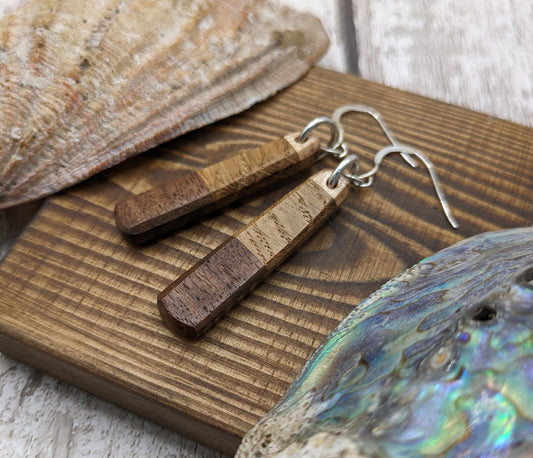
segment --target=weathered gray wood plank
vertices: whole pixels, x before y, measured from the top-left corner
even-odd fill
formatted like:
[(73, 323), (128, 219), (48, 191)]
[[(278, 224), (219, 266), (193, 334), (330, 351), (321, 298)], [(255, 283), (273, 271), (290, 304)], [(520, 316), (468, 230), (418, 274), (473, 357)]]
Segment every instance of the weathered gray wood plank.
[(67, 457), (142, 456), (221, 457), (222, 455), (164, 428), (96, 398), (52, 377), (46, 376), (35, 370), (2, 355), (0, 359), (0, 403), (2, 407), (0, 415), (0, 456), (21, 457), (37, 456), (58, 458)]
[(424, 95), (533, 127), (533, 31), (531, 24), (533, 17), (533, 3), (526, 1), (500, 0), (426, 0), (414, 2), (406, 0), (389, 1), (385, 0), (368, 1), (353, 0), (359, 55), (359, 69), (362, 77), (394, 87)]

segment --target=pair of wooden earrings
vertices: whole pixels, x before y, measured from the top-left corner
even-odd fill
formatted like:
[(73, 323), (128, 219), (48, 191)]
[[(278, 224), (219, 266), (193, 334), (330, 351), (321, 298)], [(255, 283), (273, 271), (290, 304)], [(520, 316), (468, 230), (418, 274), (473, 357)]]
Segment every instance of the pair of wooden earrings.
[[(412, 166), (417, 166), (417, 158), (427, 167), (443, 209), (451, 225), (457, 227), (441, 188), (432, 163), (424, 154), (398, 142), (378, 114), (371, 108), (359, 105), (347, 105), (337, 109), (331, 117), (319, 117), (309, 123), (301, 133), (291, 134), (254, 149), (244, 151), (230, 158), (123, 201), (116, 206), (115, 215), (118, 228), (134, 243), (144, 243), (191, 222), (242, 197), (263, 189), (310, 166), (324, 156), (329, 155), (339, 160), (337, 168), (321, 170), (262, 213), (171, 284), (158, 295), (158, 307), (167, 326), (175, 333), (196, 339), (207, 331), (227, 310), (237, 303), (281, 263), (328, 218), (337, 210), (348, 194), (350, 186), (369, 187), (383, 160), (388, 154), (399, 153)], [(363, 174), (358, 173), (359, 157), (349, 153), (345, 143), (342, 116), (349, 112), (367, 113), (377, 121), (391, 143), (376, 154), (373, 169)], [(331, 138), (327, 146), (321, 146), (319, 139), (310, 132), (323, 123), (331, 129)]]

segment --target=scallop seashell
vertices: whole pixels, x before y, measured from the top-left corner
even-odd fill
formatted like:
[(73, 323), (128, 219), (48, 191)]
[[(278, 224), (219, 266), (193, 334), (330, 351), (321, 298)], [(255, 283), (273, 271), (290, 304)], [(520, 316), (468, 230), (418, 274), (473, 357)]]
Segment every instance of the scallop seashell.
[(376, 456), (532, 456), (533, 448), (533, 281), (533, 227), (482, 234), (464, 241), (431, 256), (385, 285), (358, 306), (330, 335), (307, 363), (280, 403), (265, 416), (245, 437), (238, 452), (237, 457), (290, 456), (323, 457)]
[(0, 122), (2, 134), (0, 141), (0, 208), (45, 196), (82, 180), (125, 159), (188, 131), (241, 111), (266, 98), (299, 78), (327, 48), (327, 39), (317, 19), (261, 0), (31, 0), (0, 20)]

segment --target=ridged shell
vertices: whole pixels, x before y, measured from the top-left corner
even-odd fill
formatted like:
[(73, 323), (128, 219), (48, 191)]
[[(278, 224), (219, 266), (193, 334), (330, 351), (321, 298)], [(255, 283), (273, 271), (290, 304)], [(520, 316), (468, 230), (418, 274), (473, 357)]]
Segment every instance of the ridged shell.
[(385, 285), (356, 308), (325, 341), (308, 362), (281, 402), (272, 410), (246, 435), (238, 452), (237, 457), (290, 456), (322, 457), (386, 456), (533, 456), (533, 227), (482, 234), (464, 241), (431, 256)]
[(0, 21), (0, 201), (0, 209), (44, 196), (82, 180), (129, 157), (193, 129), (243, 110), (297, 80), (326, 49), (327, 39), (317, 19), (272, 4), (264, 0), (35, 0), (26, 3)]

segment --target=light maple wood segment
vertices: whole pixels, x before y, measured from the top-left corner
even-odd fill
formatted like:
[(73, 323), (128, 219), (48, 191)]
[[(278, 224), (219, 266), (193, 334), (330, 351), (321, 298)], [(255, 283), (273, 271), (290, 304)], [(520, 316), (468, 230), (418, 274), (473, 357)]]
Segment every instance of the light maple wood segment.
[[(382, 86), (354, 77), (315, 68), (300, 82), (252, 110), (182, 138), (128, 162), (48, 200), (34, 221), (0, 265), (0, 350), (100, 396), (232, 455), (241, 437), (280, 398), (318, 344), (352, 308), (386, 281), (426, 256), (468, 236), (494, 229), (530, 225), (533, 212), (531, 154), (533, 150), (533, 131), (528, 128)], [(352, 189), (336, 216), (327, 222), (260, 285), (227, 314), (200, 341), (190, 341), (174, 336), (163, 323), (156, 306), (156, 294), (304, 179), (304, 173), (227, 209), (149, 246), (135, 247), (125, 242), (115, 226), (113, 212), (116, 202), (170, 179), (187, 170), (202, 168), (235, 154), (235, 145), (250, 148), (300, 129), (318, 115), (330, 114), (336, 107), (349, 102), (369, 105), (379, 111), (399, 140), (426, 153), (434, 163), (450, 205), (461, 226), (457, 232), (450, 229), (435, 198), (429, 178), (423, 168), (413, 169), (396, 156), (383, 163), (372, 189)], [(365, 117), (345, 116), (347, 144), (361, 156), (361, 172), (371, 166), (373, 154), (386, 142), (378, 126)], [(327, 143), (329, 131), (316, 130)]]
[(261, 261), (267, 272), (271, 272), (301, 243), (328, 219), (348, 195), (349, 184), (347, 180), (342, 180), (337, 187), (332, 189), (327, 186), (327, 181), (331, 174), (332, 170), (325, 170), (315, 175), (262, 214), (238, 233), (235, 237), (252, 253)]
[(326, 170), (315, 175), (265, 211), (233, 237), (229, 239), (168, 286), (158, 297), (158, 307), (165, 322), (172, 331), (190, 338), (198, 338), (203, 334), (231, 308), (243, 298), (304, 241), (324, 223), (333, 213), (347, 196), (349, 184), (346, 180), (341, 180), (335, 188), (329, 188), (327, 183), (332, 171)]
[(291, 134), (285, 138), (281, 138), (260, 146), (252, 150), (244, 151), (229, 158), (219, 164), (199, 170), (198, 174), (212, 192), (213, 198), (219, 208), (238, 198), (240, 193), (244, 195), (250, 194), (308, 167), (317, 160), (320, 143), (319, 139), (313, 136), (303, 143), (298, 143), (295, 139), (299, 134)]
[(298, 134), (290, 134), (283, 138), (277, 139), (255, 148), (242, 151), (229, 158), (205, 168), (179, 176), (156, 187), (135, 196), (129, 197), (118, 203), (115, 209), (115, 219), (118, 228), (127, 235), (130, 240), (137, 243), (143, 243), (194, 221), (245, 196), (252, 194), (294, 174), (312, 165), (317, 159), (319, 151), (319, 139), (315, 136), (311, 136), (304, 142), (297, 141)]

